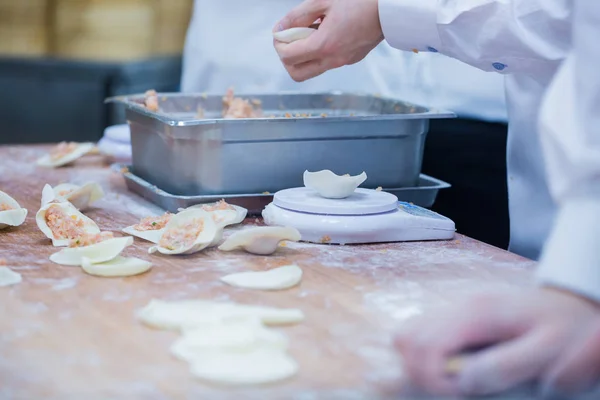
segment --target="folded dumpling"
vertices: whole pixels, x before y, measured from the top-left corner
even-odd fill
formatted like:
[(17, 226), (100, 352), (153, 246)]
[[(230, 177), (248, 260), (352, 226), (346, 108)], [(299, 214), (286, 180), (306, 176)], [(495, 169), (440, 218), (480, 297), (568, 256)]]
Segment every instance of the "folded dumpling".
[(68, 246), (71, 240), (76, 240), (90, 234), (99, 234), (100, 230), (96, 223), (76, 209), (71, 203), (65, 201), (60, 203), (49, 203), (43, 206), (36, 214), (36, 222), (41, 231), (51, 240), (54, 246)]
[(56, 146), (46, 155), (37, 160), (37, 165), (44, 167), (54, 168), (66, 165), (72, 162), (92, 151), (95, 147), (93, 143), (62, 142)]
[(21, 207), (18, 202), (11, 197), (7, 193), (0, 191), (0, 230), (10, 226), (19, 226), (23, 224), (26, 218), (28, 212), (27, 209)]

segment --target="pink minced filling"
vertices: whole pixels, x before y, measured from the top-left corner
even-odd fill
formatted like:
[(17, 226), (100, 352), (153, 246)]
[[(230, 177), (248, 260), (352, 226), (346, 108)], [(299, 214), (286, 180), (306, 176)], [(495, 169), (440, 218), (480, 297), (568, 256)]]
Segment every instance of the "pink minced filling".
[(201, 219), (195, 219), (181, 226), (177, 226), (169, 229), (163, 234), (158, 244), (162, 247), (171, 250), (175, 250), (188, 248), (192, 246), (204, 228), (204, 221)]

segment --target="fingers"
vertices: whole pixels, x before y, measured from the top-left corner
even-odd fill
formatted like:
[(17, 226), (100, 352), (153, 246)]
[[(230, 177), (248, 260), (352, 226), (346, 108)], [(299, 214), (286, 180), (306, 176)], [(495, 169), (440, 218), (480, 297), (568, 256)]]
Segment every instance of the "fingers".
[(323, 62), (319, 60), (320, 61), (312, 61), (296, 65), (286, 66), (286, 70), (295, 82), (302, 82), (320, 75), (327, 71), (328, 69)]
[(275, 27), (273, 31), (280, 31), (295, 27), (308, 27), (323, 16), (331, 3), (331, 0), (306, 0), (287, 14)]
[(580, 341), (578, 345), (566, 353), (558, 362), (555, 368), (550, 371), (547, 378), (542, 383), (542, 394), (546, 397), (557, 393), (566, 394), (581, 392), (593, 388), (594, 384), (600, 383), (600, 322), (593, 325), (584, 339)]
[(493, 299), (484, 299), (473, 302), (470, 306), (458, 307), (456, 311), (431, 318), (421, 319), (404, 332), (399, 334), (396, 338), (396, 345), (403, 355), (406, 372), (413, 383), (433, 394), (442, 395), (452, 395), (460, 392), (459, 381), (450, 374), (447, 368), (449, 360), (456, 356), (464, 353), (475, 347), (510, 340), (522, 334), (525, 330), (520, 320), (507, 318), (505, 314), (498, 311), (498, 302)]
[(535, 330), (516, 338), (496, 345), (487, 349), (462, 358), (463, 367), (458, 377), (460, 392), (467, 395), (486, 395), (498, 393), (512, 388), (522, 383), (528, 382), (539, 376), (556, 357), (560, 344), (556, 346), (557, 336), (546, 330)]
[(323, 36), (322, 32), (318, 30), (305, 39), (289, 43), (285, 43), (277, 41), (274, 42), (275, 48), (283, 64), (287, 66), (292, 66), (320, 59), (320, 54), (322, 46)]

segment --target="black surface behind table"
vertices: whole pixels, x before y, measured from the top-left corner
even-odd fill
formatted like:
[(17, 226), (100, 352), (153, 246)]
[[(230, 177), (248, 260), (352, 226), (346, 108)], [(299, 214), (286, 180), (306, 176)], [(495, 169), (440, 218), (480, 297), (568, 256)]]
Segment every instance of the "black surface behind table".
[(454, 220), (458, 232), (504, 249), (508, 248), (509, 236), (509, 224), (506, 155), (507, 127), (505, 124), (486, 122), (459, 118), (452, 120), (432, 120), (425, 147), (422, 172), (452, 184), (451, 189), (441, 190), (432, 209)]
[(117, 106), (103, 104), (106, 97), (124, 94), (139, 93), (151, 88), (165, 92), (178, 91), (181, 77), (181, 56), (150, 59), (143, 61), (120, 63), (107, 63), (83, 62), (49, 59), (22, 59), (0, 58), (0, 144), (15, 143), (33, 143), (56, 142), (63, 140), (86, 141), (97, 141), (106, 126), (124, 122), (124, 113)]

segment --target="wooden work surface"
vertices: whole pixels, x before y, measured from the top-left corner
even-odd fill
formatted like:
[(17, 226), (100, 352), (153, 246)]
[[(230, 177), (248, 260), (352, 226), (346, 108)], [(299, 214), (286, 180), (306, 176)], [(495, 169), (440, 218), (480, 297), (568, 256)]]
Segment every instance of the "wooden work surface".
[[(99, 156), (87, 156), (72, 166), (53, 170), (36, 167), (34, 161), (48, 150), (47, 146), (0, 147), (0, 189), (11, 195), (30, 212), (23, 226), (0, 231), (0, 258), (6, 258), (9, 265), (23, 276), (23, 282), (15, 286), (0, 288), (0, 398), (51, 399), (136, 399), (288, 398), (292, 399), (389, 397), (389, 382), (398, 381), (401, 371), (398, 358), (390, 343), (393, 331), (406, 319), (468, 293), (530, 285), (533, 262), (459, 235), (453, 241), (352, 246), (334, 246), (291, 243), (270, 257), (220, 252), (214, 249), (190, 256), (174, 257), (146, 254), (150, 244), (139, 239), (123, 254), (151, 260), (155, 268), (138, 277), (106, 279), (87, 275), (77, 267), (64, 267), (49, 262), (48, 257), (56, 251), (35, 224), (34, 216), (40, 205), (43, 184), (96, 181), (103, 186), (107, 196), (86, 213), (104, 230), (117, 231), (144, 216), (160, 213), (159, 209), (127, 191), (121, 175), (111, 171)], [(171, 357), (168, 348), (178, 334), (149, 329), (134, 320), (134, 311), (153, 299), (209, 299), (303, 309), (307, 319), (298, 325), (282, 328), (290, 337), (290, 352), (300, 364), (299, 374), (289, 381), (266, 387), (228, 389), (209, 385), (192, 378), (186, 364)], [(219, 282), (218, 277), (237, 271), (266, 269), (296, 262), (304, 271), (303, 281), (298, 287), (279, 292), (251, 291), (229, 287)], [(258, 224), (258, 220), (251, 218), (245, 224)]]

